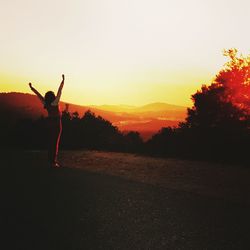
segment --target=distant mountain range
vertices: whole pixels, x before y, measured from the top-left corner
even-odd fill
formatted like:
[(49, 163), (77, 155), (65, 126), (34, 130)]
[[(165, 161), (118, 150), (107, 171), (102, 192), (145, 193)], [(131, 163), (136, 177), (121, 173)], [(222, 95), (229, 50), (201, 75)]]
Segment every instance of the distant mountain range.
[[(90, 110), (96, 114), (110, 121), (122, 131), (138, 131), (144, 139), (147, 139), (163, 127), (170, 126), (177, 126), (179, 122), (184, 120), (186, 116), (186, 107), (178, 106), (165, 103), (152, 103), (142, 106), (116, 105), (105, 105), (95, 106), (97, 105), (83, 106), (64, 102), (60, 102), (60, 106), (63, 111), (68, 103), (68, 112), (78, 112), (81, 117), (87, 110)], [(13, 120), (23, 117), (31, 118), (35, 119), (41, 116), (46, 116), (46, 112), (38, 99), (35, 95), (13, 92), (8, 93), (0, 93), (0, 111), (1, 115), (6, 115)]]
[(133, 113), (148, 112), (153, 111), (151, 112), (160, 111), (168, 111), (172, 110), (179, 111), (184, 111), (182, 110), (187, 108), (185, 107), (179, 106), (170, 104), (157, 102), (158, 103), (151, 103), (143, 106), (139, 106), (119, 105), (109, 105), (91, 106), (99, 109), (104, 110), (115, 112), (124, 112)]

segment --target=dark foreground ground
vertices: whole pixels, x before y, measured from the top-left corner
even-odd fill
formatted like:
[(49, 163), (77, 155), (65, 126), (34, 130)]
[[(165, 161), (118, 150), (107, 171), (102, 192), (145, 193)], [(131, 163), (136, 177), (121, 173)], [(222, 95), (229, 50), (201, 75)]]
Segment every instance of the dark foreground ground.
[[(228, 196), (222, 197), (223, 186), (219, 192), (220, 196), (205, 191), (196, 185), (196, 189), (192, 189), (189, 184), (185, 192), (185, 185), (178, 189), (171, 185), (162, 185), (162, 178), (157, 186), (156, 182), (139, 181), (139, 177), (133, 178), (109, 174), (104, 171), (97, 171), (93, 172), (86, 170), (91, 164), (99, 169), (102, 164), (107, 168), (107, 161), (103, 164), (96, 152), (86, 152), (82, 155), (94, 155), (91, 163), (80, 156), (76, 164), (88, 166), (81, 169), (72, 166), (76, 165), (74, 157), (70, 160), (73, 153), (67, 152), (62, 152), (62, 158), (67, 165), (61, 169), (48, 169), (46, 165), (46, 154), (42, 152), (2, 152), (0, 161), (1, 167), (1, 224), (2, 232), (1, 249), (22, 249), (26, 250), (47, 249), (157, 249), (250, 249), (250, 205), (247, 199), (232, 199)], [(107, 156), (110, 164), (119, 166), (130, 156), (111, 153)], [(246, 195), (248, 186), (244, 183), (242, 192)], [(206, 177), (202, 175), (201, 179), (199, 183), (206, 183)], [(185, 171), (177, 171), (180, 176), (185, 176)], [(150, 158), (144, 158), (145, 162), (150, 162)], [(222, 173), (227, 172), (226, 166)], [(134, 162), (138, 163), (134, 158)]]

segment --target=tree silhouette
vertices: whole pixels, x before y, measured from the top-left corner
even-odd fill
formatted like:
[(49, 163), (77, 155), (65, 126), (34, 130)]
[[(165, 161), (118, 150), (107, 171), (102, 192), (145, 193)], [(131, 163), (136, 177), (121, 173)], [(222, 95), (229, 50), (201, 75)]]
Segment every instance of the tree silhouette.
[(214, 80), (210, 86), (203, 85), (201, 89), (191, 96), (194, 104), (192, 108), (188, 109), (188, 113), (185, 124), (181, 124), (181, 127), (198, 128), (217, 128), (215, 127), (236, 129), (241, 128), (246, 128), (249, 126), (250, 104), (250, 61), (249, 57), (242, 57), (244, 56), (237, 57), (237, 49), (231, 49), (224, 52), (224, 55), (228, 56), (230, 60), (216, 76)]
[(142, 152), (143, 150), (143, 142), (142, 138), (141, 138), (139, 133), (135, 131), (131, 131), (124, 135), (124, 151), (131, 152)]
[(237, 56), (237, 49), (224, 50), (224, 55), (230, 59), (219, 72), (209, 86), (204, 85), (196, 93), (192, 95), (193, 107), (188, 109), (186, 120), (179, 124), (179, 128), (164, 128), (155, 135), (147, 144), (147, 148), (148, 152), (153, 152), (157, 154), (176, 156), (182, 156), (196, 158), (217, 159), (241, 161), (249, 161), (247, 156), (250, 145), (250, 133), (249, 129), (250, 119), (250, 56)]

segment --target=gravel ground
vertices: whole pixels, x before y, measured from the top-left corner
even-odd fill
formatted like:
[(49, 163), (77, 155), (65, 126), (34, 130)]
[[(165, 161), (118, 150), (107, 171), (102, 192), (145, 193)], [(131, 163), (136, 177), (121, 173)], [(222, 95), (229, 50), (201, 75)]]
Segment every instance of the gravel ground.
[(61, 154), (61, 159), (62, 163), (69, 167), (83, 169), (88, 171), (123, 177), (123, 178), (153, 185), (203, 195), (225, 199), (232, 201), (250, 204), (250, 168), (240, 166), (196, 161), (191, 161), (176, 159), (169, 159), (148, 157), (132, 154), (92, 151), (66, 151)]
[[(48, 169), (46, 165), (46, 152), (3, 152), (0, 163), (2, 171), (1, 178), (1, 227), (5, 230), (2, 234), (1, 249), (74, 249), (246, 249), (250, 249), (250, 240), (249, 236), (250, 228), (250, 206), (246, 198), (248, 187), (245, 178), (250, 173), (248, 169), (227, 166), (196, 163), (171, 159), (165, 160), (125, 154), (94, 152), (86, 151), (62, 152), (61, 157), (65, 168), (57, 169)], [(217, 183), (221, 178), (221, 187), (216, 195)], [(237, 177), (237, 185), (232, 186), (233, 175)], [(214, 176), (213, 185), (209, 184), (214, 174), (220, 174), (217, 181), (218, 176)], [(240, 190), (244, 193), (239, 198), (235, 197)], [(228, 194), (231, 189), (234, 195)], [(165, 167), (165, 172), (160, 172)], [(152, 178), (148, 177), (150, 173)]]

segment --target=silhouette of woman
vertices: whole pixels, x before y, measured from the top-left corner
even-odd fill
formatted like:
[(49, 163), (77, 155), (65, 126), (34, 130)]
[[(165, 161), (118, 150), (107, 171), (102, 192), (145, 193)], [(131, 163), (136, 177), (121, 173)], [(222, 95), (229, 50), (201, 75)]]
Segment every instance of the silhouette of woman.
[(62, 91), (64, 84), (64, 75), (62, 75), (62, 81), (58, 89), (57, 95), (55, 96), (54, 92), (50, 91), (47, 92), (44, 97), (33, 87), (31, 83), (29, 83), (29, 85), (30, 89), (34, 92), (42, 103), (45, 109), (47, 110), (48, 114), (47, 122), (48, 126), (48, 157), (49, 163), (51, 167), (56, 168), (60, 167), (60, 166), (57, 160), (59, 143), (62, 129), (61, 116), (61, 112), (59, 107), (59, 103)]

